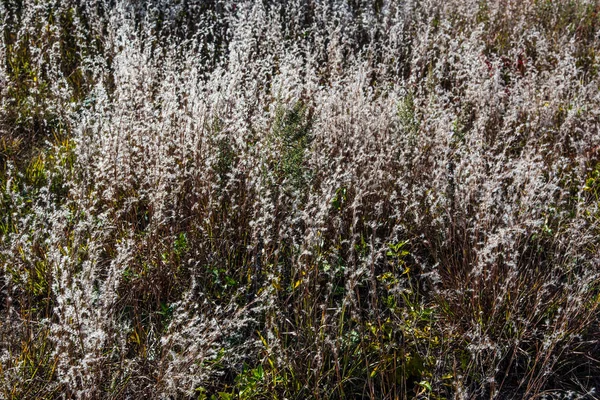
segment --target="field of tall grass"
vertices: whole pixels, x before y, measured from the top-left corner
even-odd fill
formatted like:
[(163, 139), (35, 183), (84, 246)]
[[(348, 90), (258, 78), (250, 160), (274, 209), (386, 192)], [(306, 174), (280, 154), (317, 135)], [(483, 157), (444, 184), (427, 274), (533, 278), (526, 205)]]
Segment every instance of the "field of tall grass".
[(0, 399), (597, 399), (600, 393), (600, 0), (2, 0), (0, 8)]

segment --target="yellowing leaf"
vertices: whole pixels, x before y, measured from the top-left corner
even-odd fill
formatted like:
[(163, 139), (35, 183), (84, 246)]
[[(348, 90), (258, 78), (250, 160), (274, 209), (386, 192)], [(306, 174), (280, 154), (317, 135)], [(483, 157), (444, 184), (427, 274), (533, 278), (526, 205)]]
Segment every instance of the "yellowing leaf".
[(376, 375), (379, 365), (377, 365), (372, 371), (370, 374), (371, 379), (372, 378)]

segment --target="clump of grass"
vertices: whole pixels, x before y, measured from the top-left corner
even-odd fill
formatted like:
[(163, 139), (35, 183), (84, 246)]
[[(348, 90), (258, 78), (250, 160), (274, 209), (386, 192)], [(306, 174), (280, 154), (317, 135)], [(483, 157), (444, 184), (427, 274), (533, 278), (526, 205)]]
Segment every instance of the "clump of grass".
[(491, 1), (434, 3), (391, 2), (361, 3), (287, 2), (285, 6), (255, 2), (63, 2), (27, 0), (0, 5), (0, 266), (0, 398), (317, 398), (542, 398), (546, 396), (593, 396), (600, 386), (598, 233), (599, 219), (597, 36), (597, 5), (589, 2), (528, 1), (503, 5)]

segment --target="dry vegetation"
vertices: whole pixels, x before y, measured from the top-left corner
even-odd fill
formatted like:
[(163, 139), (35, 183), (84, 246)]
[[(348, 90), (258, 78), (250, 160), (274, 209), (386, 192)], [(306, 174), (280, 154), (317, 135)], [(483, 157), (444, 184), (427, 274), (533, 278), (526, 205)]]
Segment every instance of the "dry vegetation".
[(374, 0), (211, 1), (207, 0), (4, 0), (0, 6), (0, 399), (355, 399), (512, 399), (557, 398), (590, 399), (600, 397), (600, 76), (600, 3), (596, 0)]

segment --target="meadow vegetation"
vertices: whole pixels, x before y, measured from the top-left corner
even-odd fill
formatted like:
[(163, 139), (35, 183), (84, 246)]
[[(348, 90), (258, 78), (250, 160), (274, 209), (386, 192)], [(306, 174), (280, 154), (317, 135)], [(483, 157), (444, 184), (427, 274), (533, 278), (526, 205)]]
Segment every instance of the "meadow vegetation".
[(179, 0), (4, 0), (0, 6), (0, 399), (429, 399), (592, 399), (600, 397), (600, 57), (600, 3), (596, 0), (291, 0), (287, 1)]

